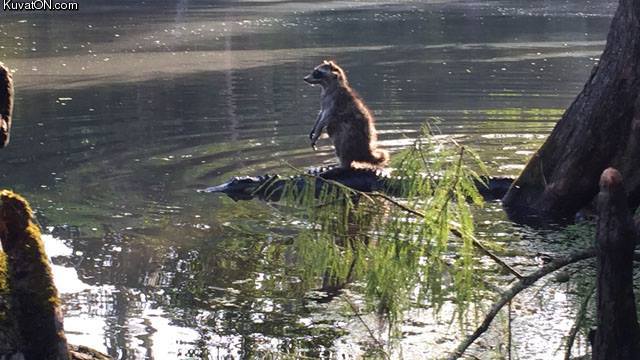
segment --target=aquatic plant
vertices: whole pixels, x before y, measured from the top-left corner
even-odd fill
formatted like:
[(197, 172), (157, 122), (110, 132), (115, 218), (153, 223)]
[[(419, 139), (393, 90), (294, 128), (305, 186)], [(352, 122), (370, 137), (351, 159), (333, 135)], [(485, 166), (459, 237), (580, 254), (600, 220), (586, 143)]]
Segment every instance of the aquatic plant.
[(368, 310), (374, 311), (388, 319), (390, 335), (399, 335), (398, 326), (410, 304), (427, 302), (437, 310), (447, 299), (456, 302), (460, 321), (464, 319), (470, 304), (474, 303), (483, 287), (482, 282), (476, 281), (474, 273), (477, 267), (476, 249), (480, 247), (488, 252), (474, 236), (473, 207), (482, 205), (483, 201), (474, 182), (487, 172), (475, 153), (452, 140), (436, 140), (430, 126), (424, 126), (422, 135), (410, 147), (396, 156), (393, 175), (403, 179), (402, 198), (392, 198), (382, 193), (361, 193), (335, 182), (316, 193), (315, 176), (309, 175), (305, 186), (287, 186), (281, 199), (282, 212), (298, 220), (300, 230), (294, 242), (295, 257), (300, 278), (311, 287), (320, 281), (322, 290), (339, 289), (352, 282), (362, 285)]

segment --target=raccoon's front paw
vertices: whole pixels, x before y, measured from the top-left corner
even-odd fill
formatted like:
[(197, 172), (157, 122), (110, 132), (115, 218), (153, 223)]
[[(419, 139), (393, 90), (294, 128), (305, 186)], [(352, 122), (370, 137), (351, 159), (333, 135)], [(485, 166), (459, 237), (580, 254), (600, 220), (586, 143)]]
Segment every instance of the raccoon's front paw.
[(312, 149), (315, 151), (317, 151), (316, 142), (315, 140), (312, 140), (311, 145)]

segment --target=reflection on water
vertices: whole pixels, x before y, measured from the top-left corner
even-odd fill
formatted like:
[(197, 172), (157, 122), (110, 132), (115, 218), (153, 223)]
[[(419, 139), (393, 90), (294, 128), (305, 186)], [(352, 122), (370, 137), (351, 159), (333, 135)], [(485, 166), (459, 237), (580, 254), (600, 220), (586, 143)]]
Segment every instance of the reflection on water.
[[(80, 13), (1, 13), (0, 58), (16, 70), (17, 94), (14, 137), (1, 156), (0, 187), (12, 188), (30, 198), (40, 220), (54, 236), (46, 239), (66, 306), (70, 340), (95, 347), (120, 358), (259, 357), (267, 351), (312, 356), (355, 358), (368, 347), (364, 330), (335, 303), (321, 304), (309, 299), (281, 264), (266, 261), (264, 251), (272, 239), (246, 235), (267, 230), (288, 231), (271, 209), (257, 202), (243, 203), (197, 194), (194, 189), (224, 181), (231, 175), (286, 171), (284, 161), (302, 167), (333, 161), (328, 141), (314, 154), (306, 138), (318, 107), (319, 89), (306, 86), (300, 79), (323, 58), (334, 58), (347, 69), (353, 85), (376, 113), (381, 144), (394, 151), (410, 142), (424, 120), (439, 119), (441, 131), (475, 147), (496, 174), (515, 174), (545, 137), (584, 82), (601, 51), (614, 2), (553, 1), (529, 2), (502, 0), (469, 3), (453, 1), (416, 2), (385, 1), (287, 2), (277, 1), (207, 2), (182, 0), (135, 4), (127, 1), (83, 3)], [(566, 332), (548, 332), (547, 323), (569, 324), (566, 315), (572, 308), (565, 292), (558, 289), (543, 316), (530, 318), (514, 336), (521, 358), (549, 358), (562, 356), (542, 341), (558, 341)], [(454, 346), (457, 334), (420, 310), (407, 327), (404, 357), (429, 357)], [(515, 231), (492, 206), (480, 215), (484, 220), (483, 236), (503, 238), (526, 250), (538, 242), (523, 229)], [(522, 314), (533, 310), (524, 302)], [(537, 336), (525, 334), (533, 325)]]

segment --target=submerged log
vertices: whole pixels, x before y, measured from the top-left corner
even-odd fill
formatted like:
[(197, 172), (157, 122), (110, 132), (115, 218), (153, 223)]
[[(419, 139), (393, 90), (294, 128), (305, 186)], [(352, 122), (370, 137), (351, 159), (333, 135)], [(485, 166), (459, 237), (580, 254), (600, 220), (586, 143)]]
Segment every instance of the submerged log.
[(0, 148), (4, 148), (8, 143), (10, 139), (10, 135), (13, 107), (13, 83), (10, 71), (0, 62)]
[(640, 146), (640, 0), (621, 0), (612, 22), (605, 49), (598, 64), (592, 73), (584, 88), (564, 114), (542, 147), (536, 152), (503, 200), (505, 208), (528, 208), (531, 213), (554, 220), (570, 219), (582, 208), (592, 201), (597, 193), (599, 177), (604, 169), (610, 166), (618, 168), (624, 177), (629, 191), (629, 204), (633, 209), (640, 204)]
[(593, 345), (593, 360), (606, 360), (610, 359), (623, 360), (640, 359), (640, 328), (638, 324), (633, 289), (633, 260), (635, 244), (638, 235), (627, 204), (627, 195), (624, 188), (621, 174), (612, 167), (603, 172), (600, 182), (600, 192), (598, 196), (598, 207), (599, 217), (597, 227), (596, 244), (598, 252), (597, 259), (597, 328)]

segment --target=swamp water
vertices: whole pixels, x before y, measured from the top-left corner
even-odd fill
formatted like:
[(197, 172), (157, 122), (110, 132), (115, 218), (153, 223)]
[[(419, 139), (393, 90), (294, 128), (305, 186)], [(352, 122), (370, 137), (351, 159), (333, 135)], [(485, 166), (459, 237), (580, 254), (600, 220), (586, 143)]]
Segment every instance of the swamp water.
[[(235, 203), (226, 197), (197, 194), (196, 189), (220, 183), (232, 176), (289, 171), (289, 164), (303, 168), (333, 162), (331, 148), (325, 139), (315, 154), (306, 139), (318, 109), (319, 89), (310, 87), (301, 80), (321, 59), (337, 59), (376, 116), (381, 145), (394, 152), (412, 143), (424, 121), (437, 119), (442, 134), (475, 148), (495, 175), (516, 175), (584, 84), (603, 47), (615, 2), (553, 1), (231, 1), (121, 1), (82, 2), (78, 13), (0, 13), (0, 59), (14, 69), (17, 95), (12, 145), (0, 153), (0, 187), (13, 189), (30, 199), (47, 234), (45, 241), (66, 306), (66, 327), (70, 341), (94, 347), (120, 359), (255, 358), (267, 357), (356, 358), (366, 355), (373, 345), (367, 330), (339, 299), (326, 303), (318, 302), (285, 270), (287, 265), (266, 261), (270, 240), (266, 231), (294, 232), (273, 207), (256, 201)], [(562, 359), (561, 342), (571, 326), (576, 309), (575, 285), (552, 282), (544, 291), (530, 290), (520, 295), (513, 304), (513, 355), (521, 359)], [(510, 263), (525, 273), (539, 266), (529, 254), (568, 251), (573, 245), (508, 222), (496, 204), (489, 204), (477, 213), (478, 237), (504, 243)], [(446, 305), (438, 318), (428, 307), (410, 310), (403, 325), (402, 354), (407, 359), (437, 358), (457, 345), (461, 332)], [(491, 356), (490, 348), (504, 348), (504, 322), (469, 352), (483, 359)], [(358, 285), (348, 294), (358, 301)], [(376, 318), (364, 318), (376, 330)]]

